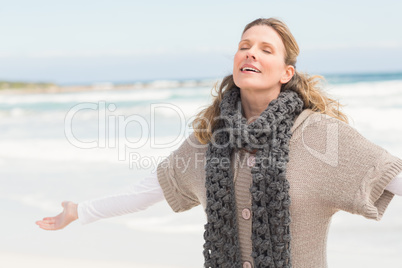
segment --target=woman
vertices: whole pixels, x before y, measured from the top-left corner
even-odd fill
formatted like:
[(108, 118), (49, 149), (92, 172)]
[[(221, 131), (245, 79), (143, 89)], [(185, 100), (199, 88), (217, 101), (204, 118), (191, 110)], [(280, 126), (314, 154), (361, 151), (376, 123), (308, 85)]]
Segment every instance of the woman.
[[(42, 228), (49, 230), (61, 229), (78, 218), (85, 223), (101, 218), (136, 211), (165, 198), (174, 211), (184, 211), (200, 204), (205, 208), (206, 215), (204, 254), (206, 267), (326, 267), (326, 240), (331, 217), (337, 211), (342, 210), (380, 220), (388, 204), (401, 185), (402, 161), (364, 138), (348, 125), (346, 116), (339, 111), (337, 103), (324, 95), (318, 86), (319, 77), (311, 77), (298, 73), (295, 66), (299, 48), (294, 38), (284, 23), (275, 19), (258, 19), (245, 26), (234, 61), (233, 74), (224, 78), (213, 104), (199, 114), (194, 123), (195, 132), (174, 152), (158, 166), (157, 175), (143, 181), (130, 196), (116, 196), (79, 204), (68, 202), (63, 203), (64, 211), (56, 217), (46, 218), (36, 223)], [(200, 154), (207, 162), (200, 161)]]

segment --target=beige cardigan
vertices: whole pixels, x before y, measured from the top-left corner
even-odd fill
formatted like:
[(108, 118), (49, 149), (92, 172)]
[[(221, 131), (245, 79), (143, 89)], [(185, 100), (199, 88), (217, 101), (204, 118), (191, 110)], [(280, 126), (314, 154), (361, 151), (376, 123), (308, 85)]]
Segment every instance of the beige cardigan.
[[(292, 129), (293, 134), (290, 143), (289, 161), (286, 176), (290, 184), (291, 245), (292, 263), (294, 268), (327, 268), (326, 251), (327, 234), (332, 215), (340, 210), (362, 215), (367, 218), (380, 220), (393, 195), (384, 188), (402, 169), (402, 160), (391, 155), (382, 148), (372, 143), (363, 137), (352, 127), (338, 120), (306, 109), (298, 116)], [(182, 145), (158, 166), (158, 179), (167, 201), (174, 211), (182, 212), (200, 204), (206, 208), (205, 173), (204, 169), (206, 146), (200, 144), (192, 134)], [(249, 190), (252, 181), (251, 172), (252, 158), (248, 152), (238, 151), (233, 156), (235, 192), (238, 215), (240, 248), (244, 267), (253, 267), (253, 261), (250, 255), (252, 250), (251, 231), (251, 218), (248, 214), (251, 209), (251, 196)]]

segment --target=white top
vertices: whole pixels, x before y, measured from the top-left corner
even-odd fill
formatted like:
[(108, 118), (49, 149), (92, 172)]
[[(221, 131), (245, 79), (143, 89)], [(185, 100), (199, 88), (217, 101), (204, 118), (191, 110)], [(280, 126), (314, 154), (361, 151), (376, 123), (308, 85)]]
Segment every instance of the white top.
[(143, 210), (156, 203), (164, 200), (163, 192), (159, 184), (156, 173), (151, 173), (149, 177), (144, 178), (138, 183), (133, 184), (128, 187), (123, 192), (101, 198), (86, 201), (78, 204), (78, 221), (83, 224), (91, 223), (100, 219), (123, 215)]
[[(157, 178), (157, 174), (153, 172), (150, 176), (143, 179), (138, 183), (131, 185), (123, 192), (97, 199), (86, 201), (78, 204), (78, 221), (82, 224), (90, 223), (101, 219), (123, 215), (143, 210), (156, 203), (164, 200), (163, 192)], [(402, 171), (389, 183), (385, 189), (396, 195), (402, 196)]]

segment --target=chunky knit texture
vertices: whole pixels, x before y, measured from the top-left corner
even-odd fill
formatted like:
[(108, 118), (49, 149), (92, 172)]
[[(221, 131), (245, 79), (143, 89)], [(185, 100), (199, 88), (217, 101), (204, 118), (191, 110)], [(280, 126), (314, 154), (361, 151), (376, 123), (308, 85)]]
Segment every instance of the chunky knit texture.
[(253, 180), (250, 190), (252, 198), (252, 235), (253, 247), (252, 256), (256, 267), (291, 267), (290, 241), (291, 237), (289, 228), (290, 224), (290, 212), (289, 183), (286, 178), (286, 165), (289, 160), (289, 141), (291, 137), (291, 128), (297, 115), (301, 113), (303, 106), (303, 102), (295, 91), (285, 91), (280, 93), (277, 99), (273, 100), (265, 111), (253, 122), (249, 124), (241, 113), (240, 90), (236, 87), (225, 94), (220, 106), (221, 116), (218, 126), (214, 131), (213, 141), (209, 144), (206, 156), (207, 162), (205, 169), (206, 173), (207, 206), (206, 210), (208, 222), (205, 226), (205, 242), (204, 247), (205, 267), (241, 267), (234, 184), (230, 161), (233, 150), (238, 149), (244, 149), (248, 151), (256, 151), (256, 162), (251, 171)]
[[(290, 185), (289, 194), (291, 198), (290, 213), (292, 221), (290, 225), (291, 239), (291, 258), (293, 267), (302, 268), (327, 268), (327, 241), (332, 217), (338, 210), (364, 216), (369, 219), (379, 220), (386, 215), (386, 210), (393, 197), (385, 188), (393, 178), (402, 171), (402, 160), (366, 139), (351, 126), (336, 119), (305, 109), (296, 119), (292, 129), (292, 135), (289, 145), (289, 160), (286, 170), (286, 177)], [(205, 186), (205, 157), (208, 146), (201, 144), (192, 133), (187, 139), (158, 166), (157, 175), (165, 197), (172, 210), (176, 212), (187, 211), (201, 204), (204, 210), (208, 206)], [(251, 153), (237, 149), (232, 158), (236, 197), (238, 230), (242, 261), (251, 263), (253, 268), (252, 249), (252, 219), (244, 219), (241, 212), (252, 207), (250, 188), (252, 184), (251, 165), (247, 164)]]

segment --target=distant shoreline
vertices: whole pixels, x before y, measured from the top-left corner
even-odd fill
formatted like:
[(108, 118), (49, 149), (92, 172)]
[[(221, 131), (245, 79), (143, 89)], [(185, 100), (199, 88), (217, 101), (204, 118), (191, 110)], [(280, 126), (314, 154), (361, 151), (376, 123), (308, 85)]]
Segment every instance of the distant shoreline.
[[(90, 84), (60, 85), (54, 83), (22, 82), (0, 81), (0, 94), (14, 94), (57, 93), (96, 91), (128, 90), (139, 89), (187, 88), (202, 87), (208, 87), (212, 88), (215, 84), (220, 82), (222, 78), (210, 78), (206, 79), (169, 80), (159, 80), (135, 82), (128, 82), (124, 83), (118, 82), (95, 82)], [(324, 79), (330, 84), (344, 84), (364, 82), (375, 82), (395, 80), (402, 80), (402, 72), (382, 72), (377, 73), (355, 73), (333, 74), (323, 74)]]
[[(107, 83), (96, 83), (89, 85), (78, 85), (64, 86), (47, 83), (30, 83), (9, 82), (0, 82), (0, 94), (24, 94), (47, 93), (63, 93), (74, 92), (97, 91), (127, 90), (140, 89), (144, 89), (181, 88), (186, 87), (190, 88), (197, 87), (212, 87), (218, 82), (218, 79), (206, 79), (204, 80), (184, 80), (180, 81), (174, 80), (159, 80), (148, 82), (141, 82), (121, 84)], [(7, 88), (7, 84), (11, 85), (14, 83), (14, 85)], [(20, 85), (18, 88), (15, 84)]]

